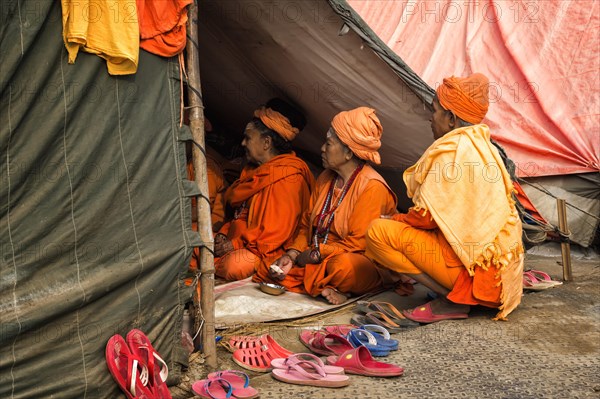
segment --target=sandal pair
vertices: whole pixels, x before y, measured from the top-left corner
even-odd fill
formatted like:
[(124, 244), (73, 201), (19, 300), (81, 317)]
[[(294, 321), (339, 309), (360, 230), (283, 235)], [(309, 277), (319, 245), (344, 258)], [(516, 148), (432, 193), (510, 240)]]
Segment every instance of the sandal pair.
[(163, 398), (170, 399), (171, 395), (166, 384), (168, 373), (168, 368), (166, 363), (155, 350), (147, 336), (141, 330), (133, 329), (127, 335), (126, 340), (119, 334), (114, 335), (108, 340), (105, 351), (107, 366), (113, 378), (129, 399)]
[(523, 271), (523, 289), (535, 291), (539, 291), (554, 287), (563, 284), (559, 281), (554, 281), (548, 274), (542, 271), (534, 270)]
[(417, 327), (419, 324), (405, 317), (402, 312), (398, 310), (395, 306), (388, 302), (376, 301), (358, 301), (356, 304), (356, 309), (360, 312), (365, 313), (365, 315), (354, 315), (351, 320), (352, 324), (359, 326), (361, 325), (374, 324), (384, 327), (391, 333), (397, 333), (406, 328)]
[(241, 371), (235, 370), (225, 370), (214, 372), (209, 374), (207, 379), (197, 381), (193, 383), (192, 388), (193, 392), (199, 396), (207, 398), (218, 399), (227, 399), (231, 397), (239, 399), (252, 399), (259, 396), (258, 390), (250, 386), (250, 380), (247, 374)]

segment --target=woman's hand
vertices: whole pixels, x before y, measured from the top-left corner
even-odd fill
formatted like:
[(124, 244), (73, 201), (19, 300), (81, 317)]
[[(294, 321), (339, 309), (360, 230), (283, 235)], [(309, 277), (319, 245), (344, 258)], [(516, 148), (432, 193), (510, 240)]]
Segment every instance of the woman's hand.
[(278, 280), (283, 280), (289, 272), (293, 266), (294, 263), (289, 254), (285, 254), (278, 259), (270, 266), (269, 273), (272, 278)]
[(321, 262), (321, 258), (320, 253), (316, 250), (307, 249), (299, 254), (296, 259), (296, 264), (301, 267), (303, 267), (307, 264), (317, 264)]
[(214, 253), (215, 251), (215, 256), (220, 257), (224, 255), (229, 252), (233, 251), (234, 249), (233, 245), (229, 239), (223, 234), (220, 233), (216, 235), (214, 240), (215, 244)]

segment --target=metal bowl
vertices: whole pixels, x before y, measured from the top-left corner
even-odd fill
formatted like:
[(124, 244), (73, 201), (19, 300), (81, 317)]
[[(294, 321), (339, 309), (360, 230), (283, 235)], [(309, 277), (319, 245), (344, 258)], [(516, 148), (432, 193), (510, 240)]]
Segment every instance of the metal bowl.
[(279, 295), (283, 294), (286, 290), (287, 289), (283, 286), (277, 284), (269, 283), (264, 283), (264, 282), (259, 284), (259, 286), (260, 290), (268, 294), (273, 295)]

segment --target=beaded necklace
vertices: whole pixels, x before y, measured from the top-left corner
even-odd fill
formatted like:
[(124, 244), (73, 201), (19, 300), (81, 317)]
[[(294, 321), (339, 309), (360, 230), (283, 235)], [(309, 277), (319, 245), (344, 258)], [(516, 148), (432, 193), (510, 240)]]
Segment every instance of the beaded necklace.
[(353, 172), (352, 174), (343, 187), (338, 200), (335, 206), (332, 206), (332, 200), (338, 176), (333, 179), (330, 185), (328, 193), (317, 219), (317, 223), (313, 237), (313, 242), (316, 250), (319, 251), (319, 238), (322, 238), (322, 243), (326, 245), (328, 238), (329, 232), (333, 221), (335, 212), (341, 203), (347, 192), (353, 183), (356, 177), (363, 167), (365, 163), (360, 163)]

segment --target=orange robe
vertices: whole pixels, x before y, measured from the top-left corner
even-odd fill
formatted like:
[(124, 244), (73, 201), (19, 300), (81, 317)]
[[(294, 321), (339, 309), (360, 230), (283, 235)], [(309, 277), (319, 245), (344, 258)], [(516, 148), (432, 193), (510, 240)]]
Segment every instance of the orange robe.
[[(398, 221), (390, 220), (378, 220), (372, 223), (367, 234), (367, 255), (382, 265), (400, 273), (416, 274), (425, 273), (450, 290), (447, 298), (456, 303), (494, 307), (500, 309), (495, 320), (504, 320), (520, 303), (522, 292), (523, 250), (521, 225), (512, 195), (513, 187), (509, 174), (496, 148), (491, 144), (489, 128), (482, 124), (455, 129), (435, 141), (425, 152), (416, 164), (407, 169), (403, 176), (407, 191), (415, 206), (408, 215), (397, 217)], [(490, 169), (497, 173), (491, 176)]]
[(266, 163), (254, 168), (247, 167), (243, 169), (240, 178), (229, 187), (225, 194), (226, 203), (236, 210), (237, 217), (225, 224), (219, 232), (226, 235), (235, 249), (223, 257), (215, 259), (216, 274), (228, 280), (236, 280), (249, 277), (261, 263), (269, 265), (283, 254), (287, 245), (291, 242), (303, 212), (308, 206), (311, 189), (314, 184), (314, 178), (305, 162), (298, 158), (294, 153), (278, 155)]
[[(496, 308), (501, 305), (500, 298), (501, 288), (497, 283), (496, 276), (498, 272), (496, 267), (492, 265), (486, 270), (479, 271), (472, 279), (463, 264), (431, 216), (423, 211), (411, 208), (408, 214), (398, 214), (393, 216), (391, 220), (382, 219), (373, 221), (367, 232), (367, 238), (368, 246), (366, 256), (398, 273), (407, 274), (427, 274), (440, 284), (451, 291), (447, 297), (456, 303), (472, 305), (481, 305)], [(480, 295), (478, 300), (473, 295), (474, 290), (481, 286), (485, 287), (485, 296)]]
[[(281, 283), (290, 291), (309, 294), (316, 297), (326, 288), (332, 288), (344, 293), (362, 294), (380, 287), (391, 280), (389, 272), (376, 266), (363, 255), (366, 247), (365, 232), (370, 222), (384, 214), (396, 213), (396, 197), (381, 176), (370, 165), (365, 165), (356, 178), (336, 212), (330, 229), (328, 243), (319, 245), (322, 261), (318, 264), (309, 264), (304, 267), (293, 267)], [(285, 248), (301, 251), (311, 248), (312, 235), (317, 221), (317, 217), (323, 205), (332, 180), (336, 176), (334, 172), (326, 169), (317, 180), (317, 186), (311, 197), (309, 208), (304, 214), (296, 239)], [(253, 278), (254, 282), (273, 282), (269, 275), (269, 264), (262, 264)], [(333, 197), (334, 204), (339, 194), (339, 188)]]

